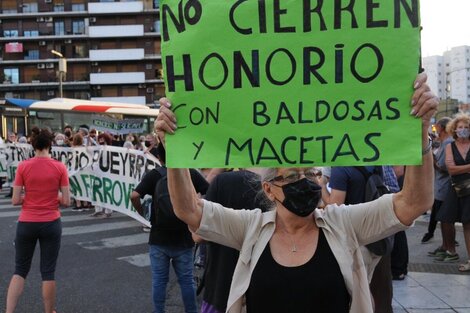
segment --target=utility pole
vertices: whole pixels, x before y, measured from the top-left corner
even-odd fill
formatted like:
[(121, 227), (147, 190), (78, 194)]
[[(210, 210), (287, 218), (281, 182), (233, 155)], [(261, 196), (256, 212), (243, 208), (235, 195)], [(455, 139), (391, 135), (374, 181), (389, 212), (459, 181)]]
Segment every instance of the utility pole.
[(54, 50), (51, 50), (51, 53), (59, 57), (59, 71), (58, 75), (59, 81), (59, 90), (60, 98), (63, 98), (63, 82), (65, 79), (65, 78), (67, 71), (67, 61), (66, 59), (61, 53)]

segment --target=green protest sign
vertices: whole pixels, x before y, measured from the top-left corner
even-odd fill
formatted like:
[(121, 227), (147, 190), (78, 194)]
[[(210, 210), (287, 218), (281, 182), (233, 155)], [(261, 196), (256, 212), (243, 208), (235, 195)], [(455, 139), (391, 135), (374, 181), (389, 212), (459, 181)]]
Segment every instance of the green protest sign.
[(166, 92), (178, 120), (178, 130), (174, 136), (167, 136), (168, 167), (236, 167), (259, 166), (263, 167), (328, 165), (417, 164), (421, 162), (420, 121), (410, 116), (412, 88), (419, 68), (420, 48), (419, 0), (358, 0), (354, 1), (292, 0), (199, 0), (163, 0), (160, 9), (163, 30), (162, 57), (165, 74)]

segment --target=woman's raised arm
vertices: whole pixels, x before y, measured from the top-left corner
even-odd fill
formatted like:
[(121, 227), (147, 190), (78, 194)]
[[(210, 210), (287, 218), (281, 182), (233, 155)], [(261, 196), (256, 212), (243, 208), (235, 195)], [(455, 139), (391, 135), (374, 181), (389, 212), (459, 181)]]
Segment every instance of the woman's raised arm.
[(434, 199), (434, 180), (433, 161), (430, 143), (428, 136), (428, 130), (430, 126), (432, 117), (437, 110), (438, 104), (437, 97), (431, 92), (429, 87), (426, 83), (427, 77), (424, 73), (418, 75), (414, 83), (414, 87), (415, 91), (411, 100), (412, 106), (411, 114), (422, 120), (422, 140), (423, 158), (422, 165), (418, 166), (408, 166), (406, 170), (403, 189), (398, 193), (394, 195), (393, 201), (395, 213), (401, 222), (406, 225), (410, 225), (418, 217), (432, 207)]
[[(189, 169), (177, 169), (167, 168), (168, 187), (173, 208), (176, 216), (187, 224), (192, 231), (196, 231), (199, 227), (201, 221), (203, 201), (198, 197), (192, 182)], [(165, 144), (165, 136), (168, 134), (174, 134), (177, 128), (175, 114), (170, 110), (171, 104), (165, 97), (160, 100), (161, 108), (155, 124), (155, 129), (161, 141)]]

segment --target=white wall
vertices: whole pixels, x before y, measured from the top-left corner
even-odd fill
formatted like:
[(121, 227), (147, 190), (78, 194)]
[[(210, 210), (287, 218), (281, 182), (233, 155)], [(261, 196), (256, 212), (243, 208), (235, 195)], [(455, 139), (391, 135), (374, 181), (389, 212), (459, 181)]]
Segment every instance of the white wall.
[(124, 103), (145, 105), (146, 103), (146, 98), (143, 96), (136, 96), (132, 97), (93, 97), (90, 99), (96, 101), (113, 102)]
[(133, 2), (110, 2), (96, 3), (88, 2), (88, 10), (90, 14), (99, 13), (116, 13), (139, 12), (143, 12), (143, 2), (139, 1)]
[(441, 99), (446, 99), (446, 80), (444, 58), (441, 56), (432, 56), (423, 58), (423, 67), (425, 71), (428, 76), (428, 80), (427, 82), (433, 92)]
[(140, 49), (111, 49), (91, 50), (89, 51), (90, 61), (105, 61), (128, 60), (140, 60), (144, 59), (144, 49), (138, 48)]
[(144, 32), (144, 25), (116, 25), (114, 26), (89, 26), (89, 36), (93, 38), (114, 37), (134, 37), (143, 36)]
[(127, 72), (123, 73), (90, 73), (90, 85), (100, 85), (121, 84), (137, 84), (145, 82), (145, 72)]

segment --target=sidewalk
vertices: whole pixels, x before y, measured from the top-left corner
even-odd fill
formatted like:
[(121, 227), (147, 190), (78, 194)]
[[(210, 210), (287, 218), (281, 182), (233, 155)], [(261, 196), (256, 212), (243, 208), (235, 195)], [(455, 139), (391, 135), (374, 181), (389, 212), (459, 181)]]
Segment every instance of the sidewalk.
[(393, 305), (394, 309), (394, 313), (426, 313), (430, 312), (435, 313), (470, 313), (470, 275), (439, 274), (431, 273), (410, 272), (406, 279), (402, 281), (394, 281), (394, 300)]
[[(404, 281), (394, 281), (394, 300), (393, 304), (395, 313), (470, 313), (470, 273), (460, 273), (457, 269), (459, 262), (448, 264), (436, 263), (433, 258), (427, 256), (427, 252), (435, 249), (441, 242), (440, 227), (437, 228), (433, 239), (427, 244), (421, 244), (421, 238), (427, 230), (427, 222), (429, 218), (429, 214), (420, 218), (415, 222), (415, 226), (407, 231), (409, 250), (409, 272)], [(460, 256), (460, 263), (467, 261), (467, 255), (463, 235), (462, 227), (459, 224), (456, 228), (456, 239), (461, 245), (456, 249)]]

